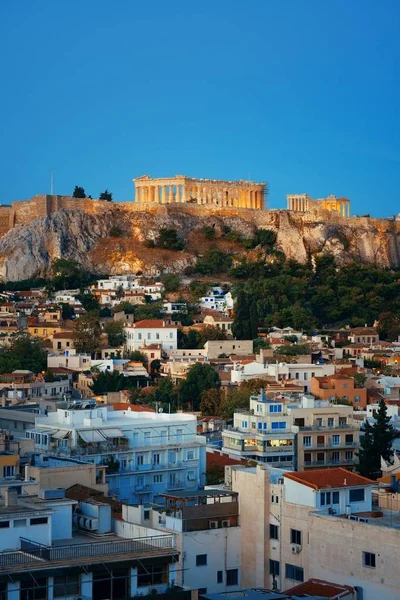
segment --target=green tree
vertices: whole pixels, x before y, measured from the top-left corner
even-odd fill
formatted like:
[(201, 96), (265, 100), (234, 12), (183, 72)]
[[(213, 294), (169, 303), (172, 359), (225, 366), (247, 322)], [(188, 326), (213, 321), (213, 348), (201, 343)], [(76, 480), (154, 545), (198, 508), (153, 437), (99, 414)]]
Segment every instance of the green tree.
[(121, 227), (117, 225), (113, 225), (110, 229), (109, 234), (110, 237), (119, 238), (123, 236), (123, 231)]
[(74, 341), (75, 348), (78, 353), (87, 353), (92, 355), (101, 348), (101, 330), (97, 315), (89, 313), (77, 319), (75, 331), (75, 343)]
[(124, 331), (124, 325), (123, 321), (118, 321), (114, 320), (107, 322), (104, 326), (104, 331), (108, 336), (108, 341), (109, 345), (113, 347), (117, 347), (121, 346), (124, 342), (125, 338)]
[(75, 317), (75, 313), (74, 309), (70, 304), (66, 303), (62, 303), (61, 307), (62, 311), (62, 315), (61, 315), (63, 320), (69, 320)]
[(175, 292), (179, 290), (181, 283), (181, 281), (179, 275), (172, 273), (171, 274), (167, 274), (162, 277), (162, 281), (164, 285), (165, 291), (166, 292)]
[(274, 231), (267, 229), (263, 229), (261, 228), (257, 230), (255, 235), (253, 239), (253, 245), (256, 246), (258, 245), (271, 247), (275, 245), (277, 237), (276, 233)]
[(156, 244), (160, 248), (172, 250), (179, 251), (184, 249), (184, 240), (181, 238), (176, 230), (171, 228), (161, 228), (159, 232), (158, 238)]
[(221, 382), (218, 373), (208, 364), (200, 363), (198, 362), (191, 366), (187, 374), (186, 378), (181, 384), (179, 391), (179, 395), (180, 401), (189, 406), (194, 410), (199, 410), (202, 392), (212, 388), (219, 388)]
[(364, 435), (361, 440), (359, 454), (359, 472), (363, 475), (375, 479), (381, 474), (380, 467), (380, 462), (381, 456), (386, 462), (391, 462), (393, 457), (393, 441), (400, 436), (400, 433), (396, 431), (390, 422), (390, 418), (387, 414), (387, 407), (383, 399), (381, 400), (375, 415), (375, 421), (372, 426), (366, 422)]
[(124, 289), (122, 285), (118, 286), (115, 292), (115, 296), (117, 300), (121, 300), (124, 297), (125, 293)]
[(146, 355), (142, 353), (138, 350), (134, 350), (136, 351), (131, 351), (128, 356), (129, 360), (131, 360), (135, 362), (140, 362), (143, 364), (147, 363), (147, 359)]
[(90, 293), (83, 293), (85, 294), (80, 294), (75, 297), (81, 302), (81, 303), (84, 309), (89, 312), (98, 312), (100, 308), (100, 305), (98, 300), (97, 297)]
[(199, 407), (201, 412), (203, 416), (218, 416), (220, 412), (221, 405), (221, 401), (222, 397), (220, 388), (211, 388), (202, 392), (201, 395), (200, 405)]
[(379, 315), (378, 320), (378, 331), (381, 339), (386, 340), (392, 341), (396, 341), (400, 335), (400, 313), (396, 314), (392, 312), (384, 312)]
[(112, 197), (112, 193), (108, 191), (108, 189), (105, 190), (105, 191), (100, 194), (99, 199), (101, 200), (105, 200), (110, 202), (114, 199)]
[(108, 392), (116, 392), (147, 384), (147, 378), (139, 377), (126, 377), (122, 374), (116, 371), (111, 372), (105, 371), (95, 376), (93, 380), (93, 383), (90, 387), (93, 393), (96, 395), (106, 394)]
[(72, 197), (77, 198), (87, 198), (84, 188), (76, 185), (73, 192)]
[(0, 373), (10, 373), (15, 370), (29, 370), (36, 374), (45, 370), (47, 365), (47, 355), (43, 348), (42, 342), (37, 338), (31, 337), (28, 333), (22, 332), (18, 332), (12, 336), (9, 347), (0, 349)]
[(232, 326), (232, 332), (235, 338), (241, 340), (246, 340), (253, 339), (251, 324), (250, 317), (250, 312), (248, 302), (248, 298), (245, 292), (241, 290), (238, 295), (234, 315), (234, 320)]
[(229, 254), (217, 248), (210, 248), (202, 257), (198, 259), (195, 267), (197, 272), (206, 275), (210, 275), (222, 273), (229, 271), (232, 265), (232, 256)]

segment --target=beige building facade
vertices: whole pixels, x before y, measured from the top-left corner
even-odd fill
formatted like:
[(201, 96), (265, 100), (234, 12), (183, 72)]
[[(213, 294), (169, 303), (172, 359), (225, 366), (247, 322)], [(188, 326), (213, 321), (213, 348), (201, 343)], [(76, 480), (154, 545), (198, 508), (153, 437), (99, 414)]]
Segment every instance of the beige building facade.
[[(342, 469), (326, 470), (316, 476), (321, 483), (313, 486), (297, 482), (295, 476), (303, 473), (285, 473), (259, 466), (254, 468), (232, 467), (232, 490), (239, 493), (240, 517), (242, 536), (242, 588), (260, 587), (285, 591), (302, 581), (317, 578), (355, 587), (363, 600), (399, 600), (398, 566), (400, 558), (400, 514), (383, 509), (372, 509), (372, 481), (363, 485), (361, 477)], [(342, 478), (339, 483), (338, 472)]]
[(199, 205), (210, 205), (225, 208), (239, 208), (259, 210), (265, 210), (266, 184), (243, 180), (235, 181), (228, 181), (208, 179), (198, 179), (180, 175), (167, 178), (152, 178), (147, 175), (133, 179), (135, 187), (135, 202), (142, 204), (180, 204), (191, 203)]
[(296, 212), (301, 212), (303, 213), (324, 210), (337, 213), (341, 216), (346, 217), (350, 217), (350, 200), (341, 197), (339, 198), (333, 195), (331, 195), (325, 198), (313, 199), (307, 194), (291, 194), (287, 196), (287, 209)]

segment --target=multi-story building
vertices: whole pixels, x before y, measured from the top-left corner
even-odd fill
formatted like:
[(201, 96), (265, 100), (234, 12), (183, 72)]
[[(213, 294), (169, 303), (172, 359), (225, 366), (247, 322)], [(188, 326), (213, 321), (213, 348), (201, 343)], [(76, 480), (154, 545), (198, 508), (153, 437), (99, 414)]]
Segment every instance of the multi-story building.
[(351, 328), (351, 332), (349, 336), (349, 340), (354, 344), (362, 344), (371, 345), (375, 344), (379, 342), (379, 335), (377, 330), (373, 327), (357, 327), (352, 329)]
[(358, 461), (357, 456), (359, 445), (360, 425), (353, 420), (353, 410), (351, 406), (329, 404), (317, 401), (312, 398), (304, 397), (301, 407), (288, 407), (288, 412), (297, 431), (295, 439), (295, 469), (301, 471), (305, 469), (338, 466), (343, 466), (353, 470)]
[(190, 490), (194, 492), (203, 486), (205, 481), (205, 438), (196, 434), (196, 419), (195, 415), (146, 412), (137, 412), (130, 410), (108, 410), (106, 406), (97, 406), (94, 401), (74, 403), (64, 408), (36, 418), (34, 428), (25, 430), (25, 437), (34, 439), (36, 450), (48, 454), (58, 454), (62, 456), (72, 456), (108, 466), (106, 479), (112, 494), (133, 503), (151, 502), (158, 496), (169, 491)]
[(320, 377), (318, 376), (314, 376), (311, 381), (311, 393), (321, 399), (332, 401), (336, 399), (341, 399), (351, 402), (356, 407), (364, 408), (367, 403), (367, 388), (357, 384), (354, 378), (341, 373), (337, 373), (336, 374)]
[(335, 366), (332, 364), (319, 364), (280, 363), (276, 364), (269, 364), (267, 367), (267, 374), (273, 377), (277, 380), (286, 380), (288, 379), (295, 380), (296, 384), (302, 385), (305, 392), (310, 392), (311, 388), (311, 381), (313, 377), (329, 376), (334, 374), (335, 370)]
[(242, 587), (262, 587), (270, 589), (288, 590), (297, 583), (313, 577), (354, 587), (363, 600), (399, 600), (398, 567), (400, 556), (400, 514), (396, 511), (373, 506), (372, 499), (373, 482), (343, 468), (337, 468), (304, 472), (281, 472), (259, 466), (252, 468), (232, 467), (232, 490), (240, 494), (240, 519), (242, 535)]
[(116, 522), (116, 533), (121, 536), (137, 538), (141, 535), (149, 535), (150, 531), (157, 535), (174, 533), (179, 557), (176, 566), (177, 584), (188, 589), (198, 589), (200, 593), (234, 592), (241, 589), (240, 557), (241, 551), (238, 495), (230, 490), (206, 489), (196, 493), (188, 492), (169, 493), (162, 496), (160, 506), (141, 505), (135, 506), (122, 505), (122, 521)]
[(250, 410), (242, 410), (235, 412), (233, 427), (226, 429), (222, 432), (223, 446), (223, 451), (233, 457), (250, 459), (259, 462), (269, 463), (274, 466), (278, 467), (294, 468), (294, 444), (296, 429), (292, 427), (292, 419), (283, 400), (276, 400), (268, 397), (262, 389), (260, 394), (250, 396)]
[(135, 539), (117, 536), (113, 531), (113, 524), (110, 504), (92, 499), (88, 502), (66, 498), (63, 489), (40, 490), (39, 495), (17, 497), (15, 489), (8, 489), (0, 509), (0, 589), (1, 597), (13, 600), (78, 599), (97, 600), (102, 599), (119, 600), (152, 593), (163, 592), (177, 580), (176, 569), (177, 553), (174, 534), (152, 534)]
[(125, 326), (125, 343), (127, 352), (135, 351), (144, 345), (160, 344), (164, 351), (177, 349), (177, 326), (168, 324), (161, 319), (147, 319)]
[(229, 311), (233, 309), (233, 300), (231, 292), (224, 292), (221, 287), (214, 287), (209, 290), (205, 296), (199, 298), (199, 304), (200, 308), (205, 309), (217, 310), (223, 313)]

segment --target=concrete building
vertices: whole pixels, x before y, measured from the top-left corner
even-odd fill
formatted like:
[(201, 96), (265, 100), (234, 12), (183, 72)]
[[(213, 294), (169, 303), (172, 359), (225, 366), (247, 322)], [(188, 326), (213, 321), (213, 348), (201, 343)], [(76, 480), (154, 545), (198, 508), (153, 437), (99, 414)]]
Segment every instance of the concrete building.
[(303, 472), (280, 472), (259, 466), (251, 469), (232, 467), (232, 490), (239, 493), (242, 540), (242, 587), (265, 587), (269, 589), (287, 590), (312, 577), (354, 587), (363, 600), (398, 600), (398, 566), (400, 558), (400, 514), (383, 508), (374, 508), (372, 504), (372, 490), (374, 482), (341, 468), (336, 468)]
[(241, 355), (253, 354), (253, 340), (210, 340), (205, 343), (204, 347), (207, 360), (213, 360), (218, 358), (222, 354), (228, 356), (232, 354)]
[(177, 326), (166, 324), (162, 319), (147, 319), (132, 324), (125, 327), (126, 348), (127, 352), (133, 352), (145, 345), (161, 344), (162, 350), (177, 350)]
[(177, 564), (177, 585), (190, 589), (198, 589), (200, 593), (232, 592), (240, 589), (241, 584), (240, 553), (240, 537), (238, 502), (237, 494), (229, 490), (207, 489), (196, 492), (177, 492), (163, 495), (159, 506), (142, 505), (134, 506), (122, 505), (122, 521), (116, 522), (116, 533), (121, 536), (137, 538), (143, 535), (148, 536), (152, 532), (156, 534), (174, 534), (179, 557)]
[(263, 389), (259, 395), (250, 396), (250, 407), (249, 411), (241, 410), (234, 413), (234, 420), (233, 427), (226, 429), (222, 432), (223, 446), (223, 451), (234, 458), (244, 458), (270, 464), (276, 467), (294, 468), (294, 443), (296, 428), (292, 428), (292, 421), (285, 404), (282, 400), (276, 400), (265, 394)]
[(106, 478), (111, 494), (132, 503), (152, 502), (157, 496), (168, 491), (185, 490), (196, 491), (204, 485), (206, 452), (204, 438), (196, 433), (196, 419), (195, 415), (146, 412), (135, 412), (128, 407), (127, 410), (110, 410), (105, 406), (98, 406), (92, 401), (79, 403), (73, 403), (65, 408), (36, 418), (34, 427), (25, 431), (26, 438), (35, 440), (35, 450), (43, 453), (90, 460), (96, 464), (108, 466)]
[(84, 598), (88, 600), (103, 598), (118, 600), (156, 592), (163, 592), (176, 581), (176, 562), (178, 555), (173, 534), (160, 534), (136, 539), (120, 537), (113, 532), (111, 505), (93, 499), (79, 502), (65, 497), (64, 490), (42, 489), (37, 496), (31, 495), (18, 498), (14, 490), (9, 489), (5, 497), (4, 505), (0, 505), (0, 527), (3, 533), (0, 537), (0, 591), (2, 598), (9, 600)]
[(277, 381), (282, 380), (293, 379), (298, 384), (302, 385), (305, 392), (310, 392), (311, 388), (311, 381), (313, 377), (329, 376), (334, 374), (335, 370), (335, 366), (332, 364), (301, 364), (297, 363), (293, 364), (289, 363), (280, 363), (276, 364), (268, 364), (267, 369), (268, 375), (274, 377)]
[(338, 466), (344, 466), (349, 469), (354, 469), (358, 462), (357, 453), (359, 446), (360, 426), (353, 418), (353, 410), (351, 406), (339, 405), (332, 405), (318, 401), (311, 397), (303, 397), (301, 406), (297, 407), (289, 406), (287, 410), (293, 424), (297, 429), (295, 440), (295, 470), (300, 471), (315, 468)]
[(85, 371), (90, 370), (91, 366), (91, 354), (82, 354), (76, 353), (75, 349), (72, 349), (60, 354), (49, 353), (47, 357), (47, 364), (48, 368), (65, 368), (70, 369), (76, 371)]
[(357, 385), (354, 378), (341, 373), (336, 373), (332, 375), (319, 377), (320, 376), (313, 377), (311, 381), (311, 393), (317, 397), (326, 400), (332, 401), (336, 399), (350, 401), (355, 407), (364, 408), (367, 403), (367, 388)]

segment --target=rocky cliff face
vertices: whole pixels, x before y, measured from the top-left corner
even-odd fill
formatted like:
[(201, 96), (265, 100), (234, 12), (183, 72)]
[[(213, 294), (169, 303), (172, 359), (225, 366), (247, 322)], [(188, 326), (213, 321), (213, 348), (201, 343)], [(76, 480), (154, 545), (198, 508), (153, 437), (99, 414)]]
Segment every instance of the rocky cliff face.
[[(196, 257), (215, 243), (222, 249), (243, 255), (242, 246), (218, 238), (226, 226), (246, 237), (251, 237), (257, 227), (270, 228), (277, 232), (277, 243), (287, 256), (304, 262), (310, 250), (313, 254), (333, 253), (340, 265), (354, 260), (385, 267), (400, 267), (400, 222), (365, 218), (343, 218), (332, 216), (303, 215), (282, 211), (255, 212), (251, 211), (234, 211), (224, 214), (197, 208), (159, 207), (152, 212), (126, 211), (113, 204), (103, 215), (91, 215), (79, 210), (73, 211), (61, 210), (50, 217), (36, 219), (29, 224), (18, 226), (0, 238), (0, 278), (14, 281), (49, 274), (52, 260), (59, 257), (75, 259), (86, 268), (100, 272), (118, 273), (158, 268), (167, 266), (172, 271), (180, 272), (187, 266), (195, 263)], [(147, 248), (142, 243), (147, 239), (156, 239), (162, 227), (175, 228), (186, 241), (186, 249), (182, 252)], [(206, 242), (202, 231), (205, 226), (214, 228), (216, 232), (216, 242)], [(110, 237), (113, 226), (123, 231), (123, 237)]]

